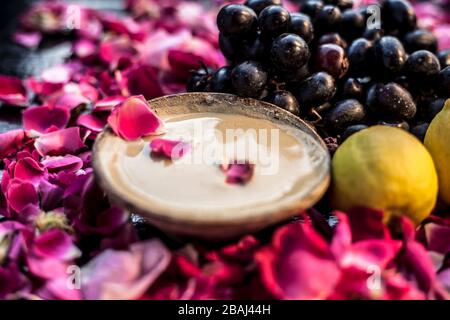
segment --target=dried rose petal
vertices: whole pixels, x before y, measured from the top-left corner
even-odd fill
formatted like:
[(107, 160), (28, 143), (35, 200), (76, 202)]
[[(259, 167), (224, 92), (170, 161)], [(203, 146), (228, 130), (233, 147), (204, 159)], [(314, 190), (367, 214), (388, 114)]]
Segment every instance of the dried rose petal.
[(9, 105), (16, 106), (25, 106), (28, 102), (27, 93), (25, 88), (21, 79), (9, 76), (0, 75), (0, 102), (3, 102)]
[(69, 128), (56, 131), (45, 134), (36, 139), (35, 143), (35, 147), (41, 156), (52, 155), (64, 155), (70, 153), (74, 153), (85, 147), (80, 135), (80, 128)]
[(143, 96), (133, 96), (124, 101), (113, 110), (108, 118), (108, 123), (116, 134), (122, 138), (129, 141), (136, 140), (144, 136), (161, 134), (164, 128), (162, 121), (151, 108)]
[(14, 178), (33, 183), (35, 185), (37, 185), (41, 179), (45, 178), (46, 174), (44, 166), (40, 163), (32, 158), (29, 157), (18, 160), (14, 168)]
[(57, 172), (62, 170), (67, 171), (77, 171), (83, 167), (83, 161), (79, 157), (71, 155), (65, 155), (67, 156), (51, 157), (47, 157), (42, 161), (42, 165), (50, 172)]
[(93, 259), (86, 265), (82, 269), (82, 290), (85, 298), (89, 300), (102, 300), (135, 299), (141, 297), (144, 293), (158, 277), (168, 266), (170, 259), (170, 253), (159, 240), (152, 240), (144, 242), (133, 244), (128, 251), (124, 251), (106, 250)]
[(71, 238), (68, 234), (61, 230), (57, 229), (52, 229), (45, 232), (34, 239), (33, 246), (33, 252), (38, 256), (44, 258), (55, 258), (64, 261), (70, 261), (80, 256), (82, 254), (79, 250), (74, 244)]
[(118, 105), (123, 102), (126, 98), (122, 96), (111, 96), (104, 98), (96, 102), (93, 109), (96, 112), (108, 112)]
[(84, 127), (92, 131), (97, 133), (101, 132), (106, 125), (106, 121), (91, 114), (83, 114), (78, 117), (77, 121), (77, 125)]
[(0, 134), (0, 158), (3, 158), (17, 151), (21, 148), (30, 140), (26, 132), (21, 129), (17, 129)]
[(262, 280), (268, 289), (275, 297), (283, 299), (318, 299), (328, 297), (339, 280), (340, 275), (340, 271), (326, 242), (309, 224), (293, 224), (283, 227), (276, 231), (271, 245), (262, 250), (256, 254), (256, 259), (260, 265)]
[(236, 162), (227, 164), (223, 164), (221, 167), (222, 171), (226, 174), (226, 182), (230, 184), (244, 184), (248, 183), (253, 176), (254, 170), (255, 165), (248, 162), (242, 163)]
[(96, 44), (94, 42), (87, 39), (81, 39), (74, 43), (74, 45), (73, 49), (75, 54), (81, 59), (87, 59), (91, 58), (96, 54), (97, 48)]
[(429, 223), (424, 226), (426, 239), (427, 243), (427, 250), (434, 251), (439, 253), (444, 254), (450, 253), (450, 226), (439, 225), (435, 223)]
[(23, 113), (23, 125), (26, 130), (34, 130), (43, 133), (47, 132), (51, 128), (62, 129), (66, 127), (69, 121), (70, 117), (70, 113), (68, 109), (55, 107), (45, 106), (36, 106), (38, 107), (27, 108)]
[(164, 93), (160, 85), (159, 85), (157, 69), (150, 66), (145, 65), (141, 65), (130, 70), (125, 74), (125, 78), (127, 82), (128, 89), (131, 95), (137, 95), (142, 94), (147, 100), (158, 97), (164, 95)]
[(35, 187), (32, 183), (24, 181), (18, 179), (14, 179), (9, 182), (9, 184), (7, 192), (6, 197), (8, 201), (9, 205), (14, 211), (19, 212), (26, 209), (29, 206), (37, 206), (39, 201), (37, 192)]
[(190, 143), (187, 142), (171, 140), (159, 138), (154, 138), (150, 143), (150, 148), (152, 153), (157, 155), (166, 157), (170, 159), (175, 160), (179, 159), (189, 152), (191, 147)]
[(13, 34), (13, 38), (14, 42), (26, 48), (33, 49), (37, 48), (39, 45), (42, 39), (42, 34), (39, 32), (24, 32), (18, 31)]

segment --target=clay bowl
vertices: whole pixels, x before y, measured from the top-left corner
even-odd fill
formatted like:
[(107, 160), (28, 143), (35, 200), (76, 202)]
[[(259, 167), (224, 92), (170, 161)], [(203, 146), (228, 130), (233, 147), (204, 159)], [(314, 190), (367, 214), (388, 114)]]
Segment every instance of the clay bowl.
[[(306, 133), (304, 143), (306, 154), (312, 164), (313, 172), (302, 184), (301, 189), (292, 196), (273, 203), (240, 208), (221, 208), (209, 209), (175, 208), (169, 204), (163, 204), (157, 201), (143, 201), (131, 192), (116, 183), (108, 173), (108, 165), (113, 157), (119, 157), (123, 155), (123, 144), (127, 143), (113, 134), (108, 127), (98, 136), (93, 149), (93, 166), (97, 180), (113, 202), (121, 207), (145, 218), (152, 224), (171, 236), (179, 238), (193, 238), (205, 240), (226, 240), (257, 231), (288, 219), (292, 216), (314, 205), (324, 194), (329, 186), (330, 178), (330, 157), (324, 142), (311, 127), (299, 118), (284, 110), (273, 105), (258, 100), (241, 98), (234, 95), (214, 93), (188, 93), (162, 97), (149, 101), (152, 108), (163, 118), (168, 116), (209, 112), (216, 113), (237, 114), (259, 119), (264, 119), (284, 126), (288, 125), (293, 130), (300, 130)], [(173, 190), (175, 198), (177, 190)]]

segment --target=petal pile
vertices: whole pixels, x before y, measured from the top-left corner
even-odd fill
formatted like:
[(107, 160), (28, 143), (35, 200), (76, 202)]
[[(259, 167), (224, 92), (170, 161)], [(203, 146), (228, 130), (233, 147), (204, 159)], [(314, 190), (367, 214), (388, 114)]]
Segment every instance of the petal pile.
[[(23, 129), (0, 132), (0, 299), (207, 299), (450, 299), (450, 214), (438, 211), (416, 229), (408, 219), (402, 218), (394, 229), (383, 224), (383, 212), (367, 208), (355, 208), (347, 212), (321, 213), (314, 209), (301, 213), (292, 221), (260, 234), (250, 235), (222, 247), (187, 243), (181, 248), (165, 238), (142, 218), (130, 214), (112, 204), (96, 182), (93, 172), (91, 150), (95, 137), (107, 126), (123, 139), (132, 140), (161, 133), (165, 127), (147, 100), (167, 94), (184, 92), (191, 70), (202, 66), (216, 68), (226, 63), (218, 44), (218, 32), (215, 21), (220, 5), (228, 1), (217, 0), (207, 6), (193, 1), (171, 0), (126, 0), (127, 11), (122, 16), (93, 10), (80, 5), (54, 1), (38, 2), (20, 18), (20, 28), (11, 37), (23, 47), (35, 50), (48, 38), (71, 35), (73, 54), (68, 60), (26, 80), (0, 74), (0, 100), (2, 112), (13, 106), (22, 108)], [(449, 15), (438, 9), (437, 1), (415, 3), (420, 26), (435, 31), (441, 48), (449, 48)], [(189, 143), (153, 137), (151, 151), (174, 160), (182, 156), (190, 149)], [(253, 177), (254, 165), (232, 162), (221, 165), (226, 181), (232, 184), (246, 184)], [(337, 142), (329, 140), (327, 145), (334, 151)], [(359, 0), (358, 5), (371, 4), (373, 0)]]

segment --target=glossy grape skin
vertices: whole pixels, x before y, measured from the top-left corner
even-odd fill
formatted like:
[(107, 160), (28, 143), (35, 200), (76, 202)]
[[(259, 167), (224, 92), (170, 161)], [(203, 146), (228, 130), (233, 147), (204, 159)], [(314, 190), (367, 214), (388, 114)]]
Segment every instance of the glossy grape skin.
[(308, 60), (310, 56), (309, 48), (307, 44), (300, 36), (293, 34), (283, 34), (274, 40), (271, 50), (271, 59), (274, 65), (279, 68), (286, 70), (298, 69), (305, 65)]
[(372, 41), (376, 41), (380, 39), (385, 35), (385, 34), (384, 30), (380, 29), (367, 29), (365, 30), (364, 31), (362, 37), (368, 40)]
[(278, 74), (277, 75), (278, 78), (282, 80), (282, 82), (285, 82), (291, 85), (295, 85), (300, 83), (311, 75), (309, 66), (306, 63), (304, 66), (298, 69), (290, 70), (277, 70)]
[(313, 40), (314, 36), (314, 32), (313, 25), (310, 18), (306, 15), (301, 13), (291, 13), (289, 29), (289, 33), (292, 33), (297, 35), (303, 38), (305, 42), (309, 43)]
[(262, 10), (259, 16), (259, 25), (262, 35), (267, 38), (274, 38), (284, 33), (288, 32), (290, 23), (290, 13), (284, 8), (280, 6), (272, 5)]
[(425, 111), (426, 116), (426, 120), (431, 121), (432, 121), (439, 112), (441, 112), (445, 104), (446, 99), (440, 98), (440, 99), (436, 99), (428, 103), (427, 107)]
[(257, 22), (258, 18), (255, 12), (250, 8), (243, 5), (235, 4), (231, 4), (223, 7), (219, 12), (217, 18), (217, 25), (221, 33), (228, 36), (241, 36), (249, 34), (256, 32), (257, 26)]
[(368, 126), (363, 124), (355, 124), (357, 125), (352, 125), (346, 128), (340, 137), (340, 141), (341, 143), (343, 142), (352, 135), (360, 131), (368, 128)]
[(244, 97), (259, 98), (264, 90), (266, 86), (268, 79), (268, 74), (264, 68), (260, 63), (253, 61), (246, 61), (236, 66), (233, 70), (231, 74), (231, 78), (232, 84), (234, 89), (237, 94)]
[(360, 122), (364, 119), (366, 115), (366, 111), (364, 107), (358, 100), (352, 99), (349, 99), (337, 102), (334, 108), (327, 112), (324, 119), (326, 127), (332, 129), (336, 132), (340, 132), (350, 125), (356, 124)]
[(355, 75), (364, 75), (368, 73), (371, 66), (370, 61), (372, 60), (374, 48), (372, 42), (364, 38), (359, 38), (353, 41), (348, 50), (348, 56), (350, 64), (350, 72)]
[(297, 100), (293, 94), (291, 92), (283, 90), (280, 90), (270, 93), (266, 99), (265, 98), (266, 101), (284, 109), (294, 114), (295, 115), (299, 115), (300, 113), (300, 108)]
[(383, 36), (375, 45), (375, 56), (376, 62), (381, 69), (378, 71), (381, 73), (385, 72), (390, 73), (397, 73), (401, 71), (407, 59), (407, 55), (401, 42), (397, 38), (390, 36)]
[(381, 125), (393, 127), (405, 130), (405, 131), (409, 131), (410, 129), (410, 128), (409, 124), (405, 121), (393, 122), (379, 121), (378, 124)]
[(219, 38), (219, 45), (222, 52), (225, 57), (230, 61), (235, 63), (244, 61), (249, 60), (259, 60), (263, 58), (265, 49), (265, 44), (258, 35), (247, 37), (249, 38), (240, 38), (228, 37), (220, 33)]
[(392, 32), (396, 32), (402, 34), (412, 30), (416, 27), (416, 17), (414, 9), (410, 3), (406, 1), (400, 0), (387, 0), (383, 2), (381, 11), (382, 27), (386, 30)]
[(335, 6), (325, 5), (315, 16), (313, 22), (314, 28), (317, 34), (323, 34), (329, 32), (334, 32), (338, 30), (341, 19), (341, 12), (339, 8)]
[(439, 74), (439, 79), (438, 81), (439, 89), (444, 96), (448, 98), (449, 96), (450, 98), (450, 66), (448, 66), (442, 70), (441, 71)]
[(316, 71), (324, 71), (331, 75), (337, 79), (341, 78), (347, 73), (349, 66), (349, 61), (346, 54), (344, 49), (338, 45), (332, 44), (325, 44), (320, 46), (319, 46), (315, 55), (315, 59), (314, 63)]
[(318, 45), (329, 44), (334, 44), (339, 46), (346, 50), (347, 46), (347, 42), (337, 33), (328, 33), (321, 36), (318, 41)]
[(440, 62), (441, 68), (443, 69), (448, 66), (450, 66), (450, 49), (448, 50), (440, 51), (438, 54), (438, 58)]
[(353, 0), (324, 0), (324, 3), (336, 6), (341, 10), (345, 10), (350, 9), (353, 7)]
[(441, 67), (438, 58), (434, 54), (429, 51), (425, 50), (414, 51), (408, 58), (405, 67), (405, 72), (410, 78), (420, 82), (429, 81), (430, 77), (437, 75), (440, 71)]
[(403, 42), (405, 49), (408, 53), (412, 53), (419, 50), (427, 50), (433, 53), (437, 53), (438, 44), (436, 36), (432, 33), (426, 30), (419, 29), (410, 32), (405, 35)]
[(304, 2), (301, 6), (301, 13), (308, 15), (310, 18), (314, 18), (319, 11), (324, 7), (324, 3), (322, 1), (318, 0), (311, 0)]
[(212, 74), (211, 78), (208, 85), (207, 90), (210, 92), (228, 93), (232, 93), (233, 89), (231, 79), (232, 68), (230, 67), (222, 67)]
[(283, 1), (279, 0), (247, 0), (244, 4), (254, 10), (257, 15), (259, 15), (262, 10), (269, 6), (274, 5), (281, 5)]
[(340, 27), (340, 34), (344, 36), (347, 40), (352, 40), (362, 36), (366, 26), (365, 16), (360, 12), (356, 10), (347, 10), (342, 13), (342, 17)]
[(421, 123), (414, 126), (410, 129), (410, 132), (415, 136), (422, 142), (424, 142), (425, 136), (427, 131), (429, 127), (429, 123)]
[(342, 86), (341, 91), (341, 97), (346, 98), (351, 98), (359, 100), (363, 98), (364, 92), (363, 86), (359, 80), (355, 78), (348, 78), (344, 83)]
[(416, 105), (410, 93), (405, 89), (399, 85), (391, 82), (385, 85), (376, 85), (370, 89), (368, 93), (367, 104), (373, 113), (393, 120), (405, 120), (412, 119), (415, 115), (417, 111)]
[(327, 102), (332, 99), (336, 92), (336, 86), (334, 78), (330, 75), (324, 72), (319, 72), (312, 75), (306, 79), (297, 87), (295, 92), (293, 92), (297, 99), (299, 103), (303, 108), (316, 107), (321, 105)]
[(210, 74), (209, 73), (211, 70), (200, 69), (192, 73), (192, 74), (187, 83), (187, 91), (190, 92), (204, 92), (209, 83), (210, 78)]

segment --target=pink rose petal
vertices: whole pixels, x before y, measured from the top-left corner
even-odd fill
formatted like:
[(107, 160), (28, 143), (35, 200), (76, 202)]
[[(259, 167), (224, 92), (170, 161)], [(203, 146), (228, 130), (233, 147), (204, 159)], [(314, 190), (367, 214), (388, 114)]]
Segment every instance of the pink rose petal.
[(0, 75), (0, 102), (3, 102), (9, 105), (16, 106), (25, 106), (28, 102), (27, 93), (25, 88), (21, 79), (9, 76)]
[(150, 148), (152, 153), (157, 155), (166, 157), (170, 159), (175, 160), (179, 159), (189, 152), (191, 146), (189, 143), (181, 141), (170, 140), (159, 138), (154, 138), (150, 143)]
[(15, 166), (14, 171), (14, 178), (30, 182), (37, 186), (40, 180), (44, 178), (46, 174), (45, 170), (44, 165), (29, 157), (18, 160)]
[(159, 83), (158, 78), (158, 70), (150, 66), (142, 65), (128, 71), (125, 75), (127, 82), (128, 89), (131, 95), (142, 95), (148, 100), (164, 95), (163, 90)]
[(93, 110), (96, 112), (108, 112), (121, 103), (125, 100), (125, 97), (121, 96), (111, 96), (102, 99), (96, 102)]
[(67, 171), (77, 171), (83, 167), (83, 161), (79, 157), (71, 155), (67, 155), (65, 156), (53, 157), (49, 157), (45, 158), (42, 162), (43, 166), (50, 172)]
[(37, 192), (35, 187), (32, 183), (24, 181), (18, 179), (14, 179), (10, 181), (6, 195), (9, 205), (15, 212), (20, 212), (28, 207), (26, 206), (32, 205), (37, 206), (39, 201)]
[(76, 247), (71, 238), (67, 233), (61, 230), (57, 229), (52, 229), (45, 232), (34, 239), (33, 247), (33, 251), (38, 257), (45, 258), (54, 258), (63, 261), (70, 261), (74, 259), (79, 257), (81, 254), (80, 250)]
[(4, 158), (12, 153), (16, 152), (26, 144), (30, 140), (27, 135), (25, 131), (21, 129), (17, 129), (0, 134), (0, 158)]
[(24, 32), (18, 31), (13, 34), (13, 38), (14, 42), (26, 48), (33, 49), (37, 48), (39, 45), (42, 39), (42, 34), (39, 32)]
[(151, 108), (143, 96), (133, 96), (124, 101), (113, 110), (108, 118), (108, 123), (116, 134), (122, 138), (129, 141), (136, 140), (144, 136), (161, 134), (163, 130), (163, 123), (162, 121)]
[(253, 176), (254, 170), (254, 165), (247, 162), (243, 163), (233, 162), (234, 163), (224, 164), (221, 167), (222, 171), (226, 174), (226, 183), (233, 184), (244, 184), (248, 183)]
[(340, 271), (325, 240), (308, 224), (291, 224), (276, 231), (271, 245), (256, 254), (256, 260), (260, 263), (262, 281), (275, 297), (283, 299), (314, 299), (327, 298), (340, 278)]
[(426, 239), (427, 243), (427, 249), (431, 251), (440, 252), (438, 253), (445, 254), (450, 253), (450, 226), (439, 225), (434, 223), (429, 223), (424, 226)]
[(106, 121), (91, 114), (83, 114), (78, 117), (77, 121), (77, 125), (84, 127), (96, 133), (101, 132), (106, 125)]
[(55, 107), (45, 106), (39, 106), (26, 109), (23, 113), (23, 125), (26, 130), (34, 130), (43, 133), (47, 132), (52, 126), (58, 129), (62, 129), (66, 127), (69, 121), (70, 117), (70, 113), (68, 109)]
[(85, 147), (80, 135), (80, 128), (68, 128), (48, 133), (43, 135), (36, 139), (35, 143), (35, 147), (41, 156), (52, 155), (64, 155), (68, 153), (74, 153)]
[(131, 245), (130, 250), (126, 251), (106, 250), (93, 259), (86, 265), (82, 269), (82, 289), (85, 299), (92, 300), (109, 300), (136, 299), (142, 296), (144, 293), (167, 267), (170, 260), (170, 253), (159, 240), (152, 240), (144, 242), (138, 243)]

